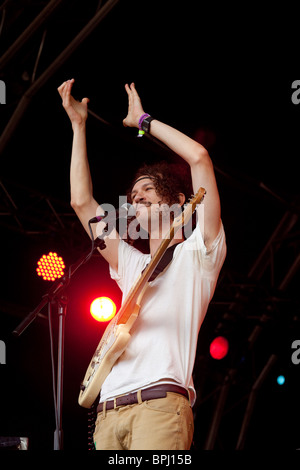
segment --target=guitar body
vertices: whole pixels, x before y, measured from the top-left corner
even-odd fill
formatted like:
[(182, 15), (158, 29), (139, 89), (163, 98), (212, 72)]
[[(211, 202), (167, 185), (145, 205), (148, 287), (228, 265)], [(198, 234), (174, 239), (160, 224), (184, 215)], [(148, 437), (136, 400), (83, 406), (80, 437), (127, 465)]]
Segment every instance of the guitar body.
[(131, 289), (125, 301), (117, 315), (110, 321), (101, 339), (89, 365), (82, 383), (80, 387), (80, 392), (78, 400), (80, 406), (87, 408), (91, 407), (96, 399), (106, 378), (110, 372), (113, 366), (123, 353), (131, 337), (130, 331), (139, 314), (142, 298), (148, 285), (148, 280), (159, 262), (174, 236), (177, 230), (187, 223), (196, 207), (203, 199), (205, 192), (205, 188), (200, 188), (197, 193), (189, 203), (182, 214), (175, 219), (169, 231), (164, 238), (149, 264), (144, 271), (139, 277)]
[(93, 404), (101, 388), (104, 381), (110, 372), (114, 364), (115, 364), (126, 348), (131, 337), (130, 330), (137, 319), (140, 307), (137, 305), (129, 319), (126, 323), (119, 324), (113, 324), (113, 318), (107, 327), (101, 339), (89, 365), (83, 381), (81, 385), (81, 389), (78, 400), (79, 405), (86, 408), (90, 408)]

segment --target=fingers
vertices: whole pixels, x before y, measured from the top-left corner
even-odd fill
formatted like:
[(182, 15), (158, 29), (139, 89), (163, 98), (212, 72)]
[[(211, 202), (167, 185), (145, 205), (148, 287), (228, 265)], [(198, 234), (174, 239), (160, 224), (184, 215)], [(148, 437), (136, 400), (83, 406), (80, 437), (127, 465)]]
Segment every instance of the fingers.
[(128, 97), (128, 101), (129, 107), (131, 106), (132, 102), (132, 92), (130, 86), (127, 84), (125, 84), (125, 89), (127, 93)]
[(131, 92), (131, 87), (135, 86), (134, 85), (134, 83), (131, 83), (129, 86), (128, 83), (126, 83), (125, 86), (126, 91), (129, 93)]
[(63, 104), (64, 106), (68, 105), (70, 99), (71, 91), (73, 85), (75, 81), (76, 80), (72, 79), (62, 83), (62, 85), (57, 89), (63, 101)]
[(127, 93), (129, 96), (132, 92), (132, 94), (136, 94), (137, 96), (137, 93), (134, 82), (132, 82), (129, 86), (126, 82), (125, 87), (125, 88), (127, 92)]
[(136, 90), (135, 85), (133, 82), (131, 85), (131, 89), (133, 94), (138, 95), (137, 91)]
[(136, 90), (135, 85), (132, 81), (131, 85), (125, 84), (125, 89), (128, 95), (128, 100), (129, 108), (130, 110), (133, 106), (134, 105), (138, 103), (141, 104), (141, 101), (139, 95)]
[(125, 85), (125, 89), (127, 93), (128, 97), (128, 113), (126, 117), (123, 121), (123, 125), (126, 127), (138, 127), (139, 117), (143, 114), (143, 110), (140, 98), (136, 90), (134, 82), (129, 85), (127, 82)]
[(62, 83), (57, 89), (60, 95), (65, 92), (66, 88), (74, 83), (74, 79), (70, 80), (69, 80)]
[(81, 102), (82, 104), (87, 105), (90, 101), (90, 99), (88, 98), (83, 98)]

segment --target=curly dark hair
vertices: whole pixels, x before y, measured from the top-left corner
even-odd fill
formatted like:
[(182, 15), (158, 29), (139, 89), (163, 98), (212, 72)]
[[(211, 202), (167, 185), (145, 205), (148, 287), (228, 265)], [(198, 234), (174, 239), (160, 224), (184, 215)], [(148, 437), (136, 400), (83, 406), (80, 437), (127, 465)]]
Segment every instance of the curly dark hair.
[(164, 161), (150, 165), (146, 164), (142, 165), (135, 175), (133, 182), (127, 192), (127, 198), (131, 203), (131, 192), (136, 180), (142, 176), (148, 176), (153, 179), (156, 192), (164, 199), (169, 206), (170, 206), (178, 202), (178, 197), (179, 193), (183, 193), (187, 200), (190, 196), (192, 192), (191, 177), (189, 167), (181, 164), (168, 163)]

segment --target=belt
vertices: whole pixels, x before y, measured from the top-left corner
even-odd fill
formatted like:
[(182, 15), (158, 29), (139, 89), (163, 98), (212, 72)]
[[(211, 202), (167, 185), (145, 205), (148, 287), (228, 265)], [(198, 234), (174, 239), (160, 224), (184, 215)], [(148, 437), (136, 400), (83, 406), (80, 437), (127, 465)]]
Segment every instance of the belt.
[[(189, 400), (189, 395), (186, 389), (179, 386), (173, 385), (169, 385), (165, 384), (148, 388), (141, 391), (141, 397), (142, 401), (145, 401), (160, 398), (164, 398), (167, 396), (167, 392), (171, 392), (176, 393), (182, 395)], [(123, 396), (118, 397), (112, 400), (106, 401), (106, 410), (108, 410), (120, 407), (134, 404), (138, 403), (137, 391)], [(104, 403), (100, 403), (97, 407), (97, 413), (102, 412)]]

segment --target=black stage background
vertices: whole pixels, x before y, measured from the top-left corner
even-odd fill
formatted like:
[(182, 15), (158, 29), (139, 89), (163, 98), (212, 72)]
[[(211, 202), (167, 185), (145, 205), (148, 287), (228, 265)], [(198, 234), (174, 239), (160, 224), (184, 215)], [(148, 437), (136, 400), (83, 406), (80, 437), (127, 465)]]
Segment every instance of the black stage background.
[[(195, 408), (195, 450), (209, 449), (232, 450), (237, 448), (291, 450), (300, 448), (299, 419), (299, 382), (300, 366), (292, 362), (292, 341), (300, 339), (299, 316), (299, 218), (298, 176), (300, 107), (292, 102), (292, 83), (298, 79), (297, 54), (293, 31), (297, 30), (297, 12), (278, 4), (263, 10), (260, 4), (224, 4), (197, 2), (118, 1), (84, 39), (77, 41), (68, 55), (68, 46), (91, 20), (112, 2), (57, 1), (51, 14), (39, 22), (31, 35), (24, 33), (44, 8), (55, 2), (23, 0), (1, 2), (0, 77), (6, 84), (6, 103), (1, 106), (1, 158), (0, 219), (2, 246), (1, 260), (2, 276), (0, 302), (0, 339), (6, 344), (6, 364), (1, 364), (0, 436), (28, 436), (31, 450), (51, 450), (53, 446), (54, 421), (47, 308), (17, 339), (11, 332), (39, 303), (49, 286), (35, 274), (36, 262), (42, 254), (57, 250), (70, 266), (89, 246), (89, 241), (69, 205), (69, 170), (72, 135), (71, 128), (56, 88), (66, 79), (75, 78), (74, 92), (77, 98), (89, 97), (91, 114), (88, 120), (88, 148), (96, 200), (118, 206), (118, 195), (124, 195), (133, 173), (142, 163), (165, 159), (177, 162), (178, 158), (148, 139), (136, 139), (136, 131), (121, 127), (127, 108), (126, 82), (135, 82), (147, 112), (196, 138), (208, 148), (214, 163), (222, 202), (222, 216), (227, 236), (228, 254), (214, 298), (201, 331), (194, 375), (198, 396)], [(109, 276), (107, 265), (98, 255), (74, 275), (68, 290), (69, 299), (66, 323), (63, 420), (65, 450), (85, 450), (87, 445), (87, 413), (77, 403), (80, 382), (104, 328), (89, 317), (90, 300), (99, 295), (111, 295), (120, 306), (120, 292)], [(229, 355), (221, 361), (213, 361), (209, 355), (209, 344), (216, 334), (226, 334), (230, 341)], [(280, 372), (286, 376), (286, 383), (280, 388), (275, 381)], [(249, 399), (256, 399), (246, 414)], [(258, 385), (257, 393), (252, 393), (254, 384)]]

